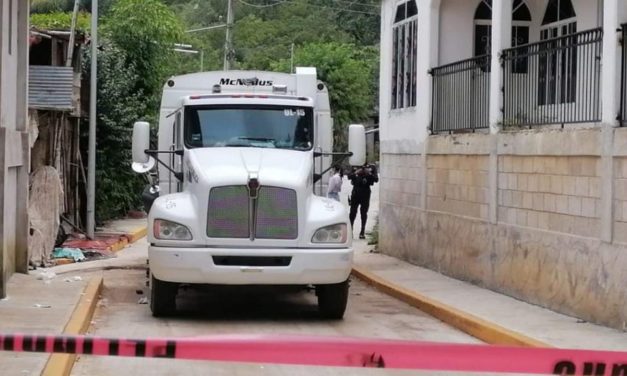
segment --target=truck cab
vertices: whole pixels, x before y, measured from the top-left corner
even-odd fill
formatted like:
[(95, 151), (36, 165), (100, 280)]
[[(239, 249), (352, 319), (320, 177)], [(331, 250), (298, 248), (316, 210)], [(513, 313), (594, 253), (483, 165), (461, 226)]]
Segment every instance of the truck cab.
[[(208, 72), (172, 77), (164, 87), (158, 131), (158, 149), (149, 148), (149, 124), (142, 122), (135, 123), (133, 138), (133, 158), (135, 171), (146, 172), (159, 163), (158, 180), (152, 190), (159, 193), (150, 206), (148, 218), (149, 261), (151, 280), (151, 310), (156, 317), (175, 313), (178, 288), (182, 285), (276, 285), (315, 286), (320, 313), (327, 318), (341, 318), (345, 311), (348, 295), (348, 278), (353, 264), (352, 233), (345, 205), (323, 197), (333, 152), (333, 125), (326, 86), (317, 80), (315, 68), (298, 68), (295, 74), (247, 71)], [(353, 125), (350, 129), (351, 163), (360, 164), (365, 158), (365, 135), (361, 126)]]

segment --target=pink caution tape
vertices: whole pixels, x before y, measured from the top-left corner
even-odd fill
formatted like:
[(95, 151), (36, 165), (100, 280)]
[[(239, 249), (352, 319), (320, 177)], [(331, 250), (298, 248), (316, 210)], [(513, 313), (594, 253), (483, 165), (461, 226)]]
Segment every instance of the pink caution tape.
[(40, 336), (15, 334), (11, 335), (0, 335), (0, 350), (9, 351), (46, 352), (135, 357), (151, 357), (202, 360), (306, 365), (319, 366), (372, 367), (396, 369), (411, 369), (453, 371), (577, 375), (596, 375), (627, 376), (627, 352), (503, 347), (482, 345), (452, 344), (347, 338), (265, 336), (216, 336), (197, 338), (163, 339), (112, 339), (83, 336)]

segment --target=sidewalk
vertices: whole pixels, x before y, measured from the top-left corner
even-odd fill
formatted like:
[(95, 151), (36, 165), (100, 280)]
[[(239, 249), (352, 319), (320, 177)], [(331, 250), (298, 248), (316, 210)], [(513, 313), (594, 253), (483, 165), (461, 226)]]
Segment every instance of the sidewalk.
[[(11, 277), (8, 284), (8, 297), (0, 302), (0, 332), (5, 333), (47, 334), (62, 334), (89, 281), (87, 278), (76, 278), (79, 273), (59, 275), (47, 280), (37, 279), (42, 270), (37, 270), (28, 275), (16, 274)], [(0, 352), (0, 362), (3, 375), (40, 375), (49, 358), (48, 354), (5, 352)]]
[(355, 266), (365, 269), (377, 276), (399, 286), (501, 326), (553, 346), (563, 348), (612, 350), (627, 351), (627, 333), (597, 325), (583, 322), (575, 318), (553, 312), (474, 285), (450, 278), (436, 272), (410, 264), (392, 257), (370, 252), (374, 247), (367, 245), (365, 241), (355, 240), (353, 244), (355, 251)]
[[(14, 274), (9, 280), (7, 289), (8, 295), (6, 299), (0, 300), (0, 332), (7, 334), (11, 333), (40, 334), (45, 335), (77, 332), (82, 324), (90, 324), (81, 320), (90, 320), (90, 315), (85, 304), (95, 304), (92, 299), (97, 299), (97, 289), (93, 289), (95, 281), (101, 283), (101, 270), (120, 267), (125, 268), (142, 267), (146, 263), (145, 240), (141, 240), (131, 246), (126, 246), (128, 241), (133, 242), (145, 234), (146, 219), (123, 219), (109, 223), (106, 227), (98, 229), (97, 235), (116, 234), (122, 235), (127, 242), (120, 242), (120, 248), (125, 247), (122, 251), (115, 253), (116, 257), (102, 260), (61, 265), (49, 268), (40, 268), (27, 274)], [(55, 374), (61, 368), (73, 360), (63, 359), (64, 355), (57, 356), (53, 362), (49, 362), (50, 354), (6, 352), (0, 352), (1, 375), (40, 376), (45, 368)], [(143, 233), (139, 231), (143, 227)]]

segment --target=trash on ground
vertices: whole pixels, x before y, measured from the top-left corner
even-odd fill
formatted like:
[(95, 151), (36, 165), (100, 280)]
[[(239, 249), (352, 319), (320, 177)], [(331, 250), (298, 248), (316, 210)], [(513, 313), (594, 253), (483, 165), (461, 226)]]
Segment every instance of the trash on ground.
[(136, 292), (137, 295), (141, 295), (143, 294), (143, 290), (139, 289), (137, 289)]
[(106, 259), (113, 258), (117, 256), (113, 253), (109, 251), (103, 250), (84, 250), (83, 253), (86, 258), (86, 261), (92, 261)]
[(148, 299), (147, 297), (143, 297), (139, 299), (138, 304), (148, 304)]
[(37, 308), (52, 308), (52, 306), (48, 304), (34, 304), (34, 307)]
[(56, 273), (55, 273), (51, 271), (43, 271), (37, 275), (37, 279), (39, 280), (43, 280), (45, 281), (53, 279), (56, 277)]
[(85, 260), (86, 258), (81, 249), (77, 248), (72, 248), (64, 247), (62, 248), (55, 248), (53, 252), (53, 258), (70, 258), (77, 262)]
[(72, 278), (65, 278), (64, 281), (67, 282), (73, 282), (82, 281), (82, 277), (78, 276), (76, 276)]

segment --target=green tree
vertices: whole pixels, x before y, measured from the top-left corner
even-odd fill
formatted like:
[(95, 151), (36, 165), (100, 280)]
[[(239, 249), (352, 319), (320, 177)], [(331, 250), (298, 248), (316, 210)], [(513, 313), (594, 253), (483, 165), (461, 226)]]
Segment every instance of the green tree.
[(168, 74), (174, 54), (174, 44), (182, 41), (183, 31), (182, 24), (173, 11), (159, 0), (118, 0), (112, 7), (103, 24), (103, 35), (125, 53), (126, 62), (135, 66), (140, 79), (135, 81), (135, 87), (137, 91), (141, 91), (156, 105), (164, 80)]
[[(360, 48), (352, 44), (329, 42), (331, 43), (316, 43), (308, 44), (297, 50), (295, 54), (295, 63), (299, 66), (312, 66), (317, 68), (318, 78), (325, 83), (328, 87), (333, 116), (335, 120), (334, 139), (336, 150), (346, 150), (347, 144), (347, 127), (350, 123), (363, 121), (372, 115), (376, 98), (376, 82), (373, 78), (377, 69), (378, 53), (375, 48)], [(280, 71), (290, 71), (290, 60), (284, 60), (271, 65), (273, 69)]]
[[(134, 122), (144, 116), (147, 110), (146, 102), (141, 91), (136, 91), (134, 83), (141, 79), (137, 73), (135, 65), (129, 65), (124, 51), (112, 45), (106, 44), (103, 49), (98, 55), (98, 78), (99, 82), (97, 95), (98, 99), (97, 105), (98, 115), (97, 119), (96, 188), (96, 217), (100, 221), (125, 215), (129, 210), (138, 208), (140, 204), (140, 196), (143, 186), (143, 179), (131, 170), (131, 127)], [(84, 74), (89, 78), (90, 56), (87, 52), (84, 61)]]
[[(119, 0), (113, 4), (108, 15), (102, 19), (101, 50), (98, 55), (98, 90), (96, 198), (96, 213), (99, 221), (125, 215), (129, 210), (141, 207), (141, 195), (144, 179), (131, 170), (131, 150), (132, 124), (139, 119), (155, 119), (157, 114), (162, 85), (168, 74), (172, 63), (174, 43), (179, 41), (183, 29), (176, 15), (166, 6), (158, 0)], [(88, 50), (83, 71), (85, 76), (89, 77), (90, 58)]]

